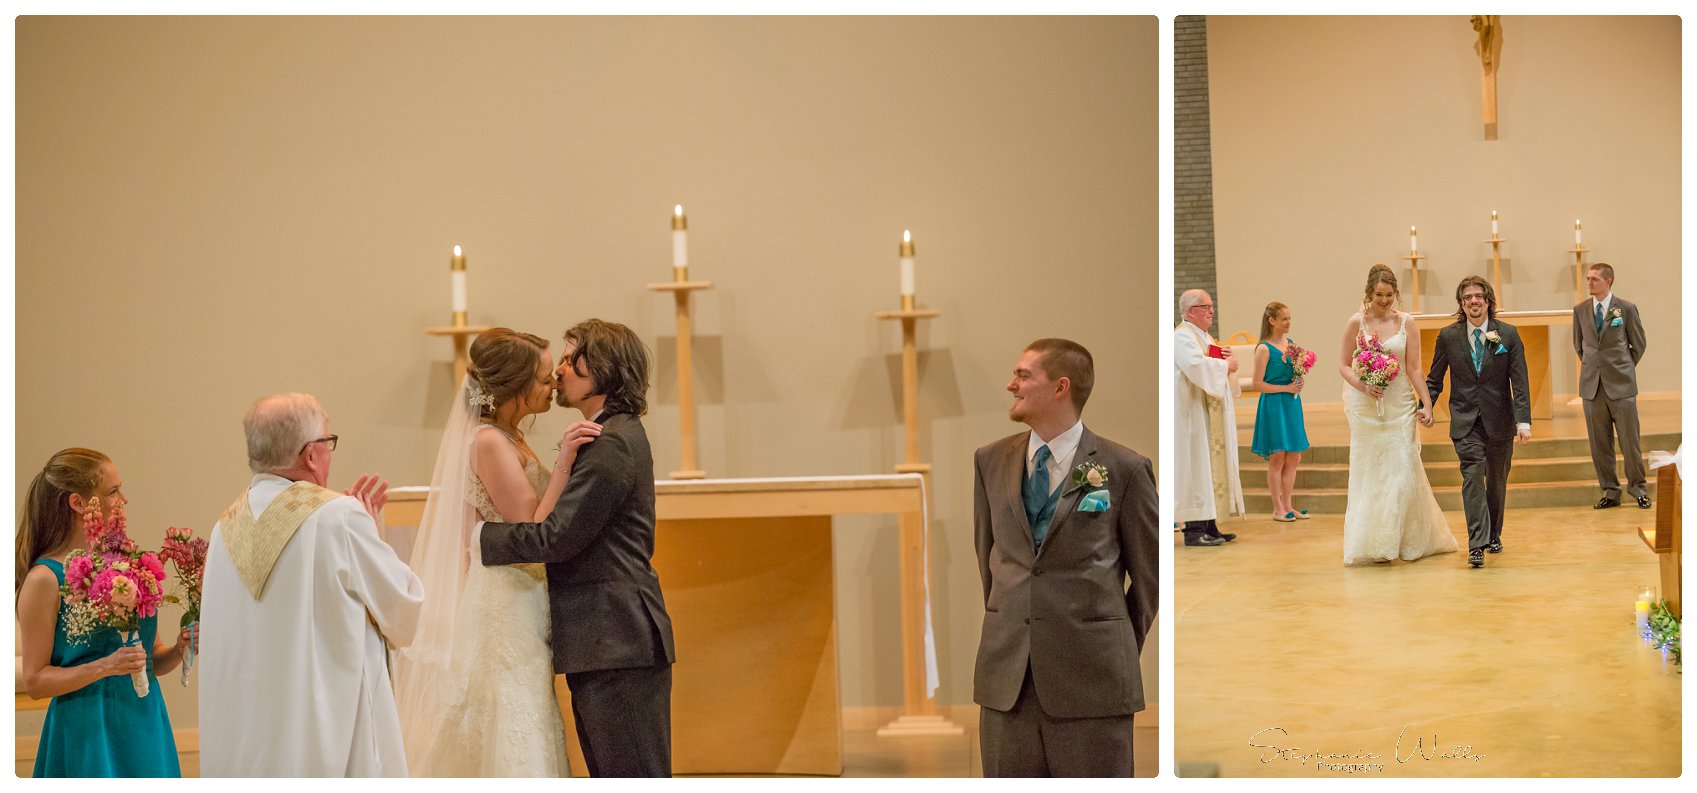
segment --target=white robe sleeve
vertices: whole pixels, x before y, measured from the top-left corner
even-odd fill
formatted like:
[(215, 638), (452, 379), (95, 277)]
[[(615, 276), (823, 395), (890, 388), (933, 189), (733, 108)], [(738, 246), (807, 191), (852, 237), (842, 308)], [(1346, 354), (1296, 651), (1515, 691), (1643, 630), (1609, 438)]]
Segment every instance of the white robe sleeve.
[(380, 538), (375, 521), (363, 509), (344, 511), (346, 567), (341, 573), (343, 586), (350, 596), (362, 603), (381, 634), (391, 647), (405, 647), (411, 643), (416, 633), (424, 597), (423, 585), (409, 566), (398, 557), (393, 548)]
[(1238, 395), (1241, 389), (1238, 379), (1229, 375), (1229, 361), (1207, 356), (1201, 335), (1185, 328), (1175, 335), (1174, 362), (1180, 373), (1194, 385), (1211, 395), (1225, 399), (1229, 399)]

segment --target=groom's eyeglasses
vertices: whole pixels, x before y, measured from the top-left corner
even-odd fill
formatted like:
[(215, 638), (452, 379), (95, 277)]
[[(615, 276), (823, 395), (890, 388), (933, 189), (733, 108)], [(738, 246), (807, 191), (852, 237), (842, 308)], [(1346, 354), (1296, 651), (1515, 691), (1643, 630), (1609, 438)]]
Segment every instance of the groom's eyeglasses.
[(337, 447), (339, 436), (335, 435), (331, 435), (322, 438), (316, 439), (305, 444), (297, 454), (303, 453), (314, 443), (324, 442), (328, 444), (328, 450), (333, 452)]

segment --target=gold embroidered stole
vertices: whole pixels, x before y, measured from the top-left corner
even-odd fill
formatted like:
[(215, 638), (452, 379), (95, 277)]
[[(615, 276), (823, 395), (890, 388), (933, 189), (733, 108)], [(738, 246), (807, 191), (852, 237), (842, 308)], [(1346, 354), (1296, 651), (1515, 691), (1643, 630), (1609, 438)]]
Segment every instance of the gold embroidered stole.
[(1224, 517), (1233, 513), (1230, 476), (1225, 438), (1225, 406), (1223, 398), (1206, 394), (1208, 451), (1213, 495), (1217, 516)]
[(249, 494), (245, 491), (226, 511), (220, 519), (221, 530), (226, 548), (242, 580), (257, 601), (262, 595), (270, 575), (283, 550), (303, 523), (317, 510), (340, 494), (306, 481), (296, 481), (279, 494), (256, 520), (249, 505)]

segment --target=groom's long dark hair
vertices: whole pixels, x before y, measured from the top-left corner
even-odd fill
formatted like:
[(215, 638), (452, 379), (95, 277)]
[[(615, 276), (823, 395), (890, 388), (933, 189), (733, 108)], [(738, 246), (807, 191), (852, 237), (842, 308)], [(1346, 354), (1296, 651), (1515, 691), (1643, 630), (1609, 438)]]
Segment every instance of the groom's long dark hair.
[(626, 326), (590, 318), (565, 331), (564, 338), (567, 344), (575, 346), (568, 359), (574, 371), (586, 372), (595, 385), (595, 395), (605, 395), (604, 409), (610, 413), (645, 414), (647, 409), (646, 394), (649, 383), (649, 370), (647, 349), (638, 336)]
[(1457, 287), (1455, 293), (1458, 309), (1455, 316), (1460, 321), (1466, 321), (1465, 311), (1461, 307), (1463, 291), (1470, 286), (1478, 286), (1482, 288), (1484, 297), (1487, 304), (1487, 315), (1489, 319), (1495, 319), (1496, 305), (1494, 290), (1489, 282), (1481, 276), (1471, 275), (1463, 279)]

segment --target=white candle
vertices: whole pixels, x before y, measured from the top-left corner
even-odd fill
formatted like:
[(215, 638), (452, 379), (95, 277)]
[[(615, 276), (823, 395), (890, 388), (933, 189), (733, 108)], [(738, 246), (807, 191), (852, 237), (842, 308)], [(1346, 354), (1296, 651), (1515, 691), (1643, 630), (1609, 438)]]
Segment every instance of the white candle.
[(1574, 236), (1575, 246), (1578, 247), (1582, 245), (1581, 223), (1580, 219), (1576, 219), (1574, 227)]
[(460, 246), (456, 244), (451, 262), (451, 278), (452, 310), (457, 313), (467, 312), (467, 300), (466, 261)]
[(911, 234), (909, 230), (904, 230), (903, 239), (899, 248), (900, 262), (900, 294), (904, 297), (912, 297), (915, 293), (914, 254), (914, 247), (911, 240)]
[(1499, 229), (1498, 222), (1498, 213), (1493, 210), (1492, 215), (1491, 228), (1491, 232), (1494, 237), (1498, 236)]
[(1410, 245), (1411, 255), (1417, 254), (1418, 249), (1416, 227), (1411, 225), (1410, 230)]
[(674, 206), (674, 216), (672, 220), (673, 265), (676, 270), (684, 270), (687, 266), (687, 244), (686, 240), (687, 228), (687, 219), (680, 204)]

